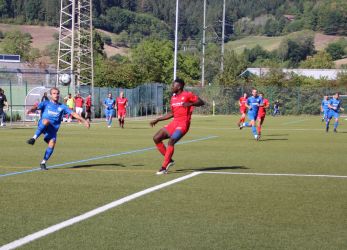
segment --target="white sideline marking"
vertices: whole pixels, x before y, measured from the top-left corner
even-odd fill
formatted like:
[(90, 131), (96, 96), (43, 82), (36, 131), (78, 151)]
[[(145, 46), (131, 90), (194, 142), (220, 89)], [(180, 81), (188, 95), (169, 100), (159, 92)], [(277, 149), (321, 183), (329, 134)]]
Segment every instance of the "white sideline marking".
[(261, 176), (282, 176), (301, 177), (313, 177), (332, 178), (347, 178), (347, 176), (339, 175), (332, 175), (314, 174), (298, 174), (282, 173), (284, 174), (278, 173), (251, 173), (233, 172), (215, 172), (211, 171), (205, 172), (201, 171), (200, 173), (209, 174), (216, 174), (235, 175), (242, 175)]
[(144, 190), (114, 201), (98, 208), (92, 210), (83, 214), (44, 229), (7, 244), (0, 247), (0, 250), (8, 250), (16, 248), (55, 232), (72, 225), (92, 217), (99, 214), (116, 207), (130, 201), (145, 195), (166, 187), (188, 179), (201, 174), (201, 172), (194, 172), (190, 174), (179, 178), (177, 178), (172, 180)]

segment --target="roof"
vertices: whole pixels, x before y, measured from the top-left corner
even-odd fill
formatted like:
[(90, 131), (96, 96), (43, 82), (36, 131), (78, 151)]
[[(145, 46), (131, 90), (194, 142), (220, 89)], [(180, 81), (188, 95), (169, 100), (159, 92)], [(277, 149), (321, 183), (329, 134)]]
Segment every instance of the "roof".
[[(288, 75), (293, 74), (300, 76), (310, 77), (314, 79), (317, 79), (335, 80), (337, 79), (339, 74), (343, 73), (347, 73), (347, 70), (339, 69), (280, 69), (283, 73)], [(251, 75), (255, 75), (261, 77), (262, 77), (268, 74), (271, 70), (270, 68), (248, 68), (243, 72), (242, 72), (240, 76), (243, 77), (247, 77)]]

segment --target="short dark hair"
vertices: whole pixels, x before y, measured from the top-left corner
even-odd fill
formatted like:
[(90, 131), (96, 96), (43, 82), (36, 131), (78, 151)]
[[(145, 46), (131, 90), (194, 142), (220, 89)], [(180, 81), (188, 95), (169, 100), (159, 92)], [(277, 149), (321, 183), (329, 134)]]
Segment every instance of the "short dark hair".
[(176, 82), (180, 84), (182, 88), (185, 86), (185, 83), (183, 79), (177, 78), (173, 81)]

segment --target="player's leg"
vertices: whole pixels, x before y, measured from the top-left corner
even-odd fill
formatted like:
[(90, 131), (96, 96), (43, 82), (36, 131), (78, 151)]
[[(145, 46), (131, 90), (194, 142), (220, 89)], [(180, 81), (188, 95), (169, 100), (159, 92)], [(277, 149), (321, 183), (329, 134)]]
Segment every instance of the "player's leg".
[(335, 112), (334, 119), (335, 117), (334, 129), (335, 134), (337, 132), (337, 128), (339, 124), (339, 113)]
[(330, 131), (329, 130), (329, 127), (330, 121), (332, 118), (332, 116), (330, 112), (329, 111), (326, 121), (326, 132)]
[(4, 114), (5, 114), (3, 110), (4, 109), (0, 109), (0, 122), (1, 126), (4, 126), (5, 123), (4, 122), (5, 118), (4, 120)]
[(265, 117), (266, 116), (261, 116), (259, 117), (258, 115), (257, 122), (257, 131), (259, 136), (261, 135), (262, 125), (264, 121)]
[(48, 127), (50, 123), (48, 119), (41, 119), (38, 124), (37, 130), (35, 132), (34, 136), (28, 140), (27, 141), (28, 144), (33, 145), (34, 145), (34, 144), (36, 140), (41, 134), (45, 132), (46, 128)]
[(166, 139), (170, 138), (169, 132), (168, 132), (166, 128), (162, 128), (154, 135), (153, 140), (156, 146), (156, 147), (160, 153), (164, 156), (165, 156), (166, 152), (166, 148), (163, 142), (162, 141)]
[(48, 146), (49, 147), (47, 147), (42, 160), (40, 164), (41, 169), (44, 170), (48, 170), (46, 166), (46, 163), (49, 159), (53, 153), (56, 142), (56, 140), (55, 138), (51, 138), (51, 140), (48, 136), (45, 140), (47, 142)]

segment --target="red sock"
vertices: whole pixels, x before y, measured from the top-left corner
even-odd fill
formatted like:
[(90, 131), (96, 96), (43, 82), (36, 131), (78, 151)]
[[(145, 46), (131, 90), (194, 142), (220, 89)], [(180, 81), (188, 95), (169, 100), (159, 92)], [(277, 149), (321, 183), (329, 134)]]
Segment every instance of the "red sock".
[(241, 117), (240, 122), (241, 123), (245, 122), (245, 117)]
[(162, 167), (163, 166), (165, 169), (170, 162), (172, 157), (172, 156), (174, 153), (174, 146), (169, 145), (167, 148), (164, 159)]
[(260, 126), (258, 126), (258, 134), (261, 134), (261, 131), (262, 127)]
[(156, 145), (156, 146), (159, 152), (164, 156), (165, 156), (166, 152), (166, 148), (164, 144), (161, 142), (157, 144)]

